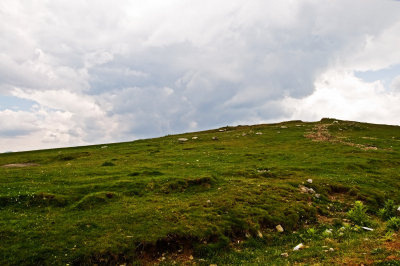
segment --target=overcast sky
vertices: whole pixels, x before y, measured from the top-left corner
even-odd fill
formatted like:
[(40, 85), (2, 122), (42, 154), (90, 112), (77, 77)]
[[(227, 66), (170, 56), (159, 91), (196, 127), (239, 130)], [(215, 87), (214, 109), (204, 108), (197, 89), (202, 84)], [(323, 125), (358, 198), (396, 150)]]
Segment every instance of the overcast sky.
[(213, 128), (227, 125), (252, 124), (296, 119), (314, 121), (325, 117), (400, 125), (400, 1), (384, 0), (251, 0), (174, 0), (94, 1), (45, 0), (31, 1), (1, 0), (0, 5), (0, 152), (25, 150), (124, 141)]

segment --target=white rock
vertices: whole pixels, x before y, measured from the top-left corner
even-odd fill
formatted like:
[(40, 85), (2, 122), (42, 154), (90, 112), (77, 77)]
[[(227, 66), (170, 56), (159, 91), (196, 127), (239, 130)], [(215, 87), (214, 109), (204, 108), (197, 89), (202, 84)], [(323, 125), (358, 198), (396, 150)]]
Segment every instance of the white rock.
[(307, 182), (311, 184), (313, 181), (312, 179), (307, 179)]
[(317, 198), (320, 198), (320, 194), (316, 193), (318, 194), (315, 194), (316, 199)]
[(285, 129), (288, 127), (286, 126), (282, 126), (279, 128)]
[(332, 252), (335, 250), (333, 248), (329, 248), (329, 251)]
[(363, 229), (367, 231), (373, 231), (374, 229), (367, 227), (360, 227)]
[(257, 132), (254, 134), (258, 135), (262, 135), (264, 133), (260, 132)]
[(108, 148), (108, 146), (103, 146), (100, 148), (105, 149), (103, 148)]
[(297, 251), (305, 247), (304, 246), (301, 242), (300, 244), (299, 244), (293, 248), (293, 251)]
[(263, 235), (261, 231), (258, 231), (257, 233), (259, 238), (263, 238)]
[(280, 224), (276, 226), (276, 230), (281, 233), (282, 232), (284, 232), (284, 229), (283, 228)]
[(194, 140), (199, 139), (197, 138), (199, 137), (195, 136), (191, 138)]
[(400, 205), (397, 209), (398, 212), (400, 212)]
[(287, 253), (281, 253), (281, 256), (284, 257), (288, 257), (290, 255)]
[(179, 138), (178, 141), (183, 142), (188, 141), (188, 139), (186, 138)]

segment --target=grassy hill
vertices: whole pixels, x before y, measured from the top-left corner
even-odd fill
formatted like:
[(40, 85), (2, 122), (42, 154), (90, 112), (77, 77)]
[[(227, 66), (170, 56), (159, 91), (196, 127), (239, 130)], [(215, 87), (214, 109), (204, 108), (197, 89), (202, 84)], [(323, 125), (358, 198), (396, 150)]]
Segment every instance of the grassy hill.
[[(244, 264), (341, 263), (346, 264), (377, 263), (394, 265), (399, 258), (400, 236), (393, 230), (388, 229), (386, 220), (378, 217), (379, 210), (388, 199), (400, 204), (400, 127), (325, 119), (314, 123), (295, 121), (263, 125), (228, 127), (212, 130), (123, 143), (15, 153), (0, 154), (0, 265), (29, 265), (154, 264)], [(357, 200), (363, 202), (369, 217), (359, 222), (348, 214)], [(300, 242), (305, 247), (297, 251), (292, 250)], [(276, 225), (281, 225), (283, 232), (278, 232)], [(361, 226), (369, 226), (373, 231), (365, 230)]]

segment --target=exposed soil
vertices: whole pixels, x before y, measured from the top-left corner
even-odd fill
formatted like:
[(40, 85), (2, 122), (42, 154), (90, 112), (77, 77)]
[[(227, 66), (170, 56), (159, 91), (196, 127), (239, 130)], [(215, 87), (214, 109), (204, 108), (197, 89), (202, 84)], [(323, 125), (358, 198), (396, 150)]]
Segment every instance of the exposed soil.
[(3, 165), (0, 167), (9, 168), (17, 168), (26, 167), (39, 166), (39, 164), (33, 163), (17, 163), (13, 164), (9, 164)]
[(325, 141), (334, 143), (338, 143), (350, 146), (359, 148), (363, 150), (376, 150), (379, 148), (372, 146), (368, 146), (354, 143), (343, 140), (341, 138), (334, 136), (329, 133), (328, 128), (328, 127), (333, 124), (318, 124), (312, 129), (313, 130), (304, 136), (311, 139), (314, 141)]

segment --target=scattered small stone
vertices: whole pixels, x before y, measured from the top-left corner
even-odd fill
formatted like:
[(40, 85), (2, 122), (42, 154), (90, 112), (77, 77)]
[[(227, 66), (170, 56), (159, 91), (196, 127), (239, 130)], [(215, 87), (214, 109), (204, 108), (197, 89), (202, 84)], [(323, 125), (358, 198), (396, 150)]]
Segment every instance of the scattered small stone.
[(245, 234), (246, 238), (250, 238), (251, 236), (247, 231)]
[(246, 136), (247, 134), (246, 133), (242, 133), (242, 136)]
[(263, 238), (263, 235), (261, 231), (258, 231), (257, 233), (259, 238)]
[(179, 138), (178, 141), (183, 142), (188, 141), (188, 139), (186, 138)]
[(288, 127), (286, 126), (282, 126), (279, 128), (285, 129)]
[(320, 194), (316, 193), (315, 196), (316, 198), (320, 198)]
[(286, 253), (281, 253), (281, 256), (284, 257), (288, 257), (289, 255), (289, 254), (285, 252)]
[(108, 148), (108, 146), (103, 146), (100, 148), (105, 149), (103, 148)]
[(398, 212), (400, 212), (400, 205), (397, 209)]
[(190, 260), (193, 260), (194, 258), (191, 254), (189, 257)]
[(329, 251), (332, 252), (335, 250), (333, 248), (329, 248)]
[(367, 227), (360, 227), (363, 229), (367, 231), (373, 231), (374, 229)]
[(303, 186), (300, 186), (300, 191), (303, 193), (308, 193), (308, 191), (307, 187)]
[(258, 135), (262, 135), (264, 133), (260, 132), (257, 132), (254, 134)]
[(303, 193), (307, 193), (314, 194), (315, 192), (316, 191), (312, 188), (309, 188), (305, 186), (301, 185), (299, 185), (300, 191)]
[(307, 182), (311, 184), (313, 181), (312, 179), (307, 179)]
[(300, 244), (299, 244), (293, 248), (293, 251), (297, 251), (305, 247), (304, 246), (301, 242)]
[(296, 125), (296, 127), (301, 127), (303, 125)]
[(207, 204), (211, 204), (211, 200), (207, 200)]
[(283, 228), (280, 224), (276, 226), (276, 230), (281, 233), (282, 232), (284, 232), (284, 229)]
[(212, 140), (218, 140), (218, 138), (214, 136), (213, 138), (212, 136)]
[(211, 264), (208, 266), (217, 266), (217, 264)]
[(191, 138), (194, 140), (199, 139), (197, 138), (199, 137), (195, 136)]

